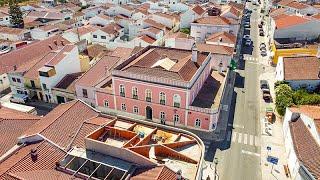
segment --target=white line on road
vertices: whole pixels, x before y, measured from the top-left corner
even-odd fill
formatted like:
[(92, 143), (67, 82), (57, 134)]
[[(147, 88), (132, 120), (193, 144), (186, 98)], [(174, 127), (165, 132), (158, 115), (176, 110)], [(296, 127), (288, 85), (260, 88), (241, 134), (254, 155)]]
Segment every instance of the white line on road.
[(242, 139), (242, 134), (240, 133), (239, 132), (238, 143), (241, 143)]
[(235, 142), (236, 140), (236, 136), (237, 132), (233, 132), (232, 137), (232, 142)]
[(244, 154), (253, 155), (259, 157), (260, 157), (260, 154), (248, 151), (244, 150), (240, 151)]
[(247, 144), (247, 134), (244, 134), (244, 144)]
[(227, 136), (227, 141), (230, 141), (231, 139), (231, 131), (228, 131)]
[(255, 146), (260, 146), (260, 138), (257, 136), (255, 136)]
[(253, 135), (250, 135), (250, 140), (249, 144), (252, 145), (253, 145)]

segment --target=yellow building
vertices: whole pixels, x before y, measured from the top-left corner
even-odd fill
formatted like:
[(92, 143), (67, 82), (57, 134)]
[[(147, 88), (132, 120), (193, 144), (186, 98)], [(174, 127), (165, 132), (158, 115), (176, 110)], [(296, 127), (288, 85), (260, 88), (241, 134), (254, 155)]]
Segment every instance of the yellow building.
[(319, 46), (315, 45), (308, 46), (299, 48), (295, 48), (281, 49), (276, 49), (276, 47), (273, 43), (271, 47), (272, 49), (273, 54), (274, 52), (273, 60), (273, 64), (277, 64), (279, 57), (288, 57), (305, 56), (315, 56), (319, 55), (320, 51), (319, 50)]

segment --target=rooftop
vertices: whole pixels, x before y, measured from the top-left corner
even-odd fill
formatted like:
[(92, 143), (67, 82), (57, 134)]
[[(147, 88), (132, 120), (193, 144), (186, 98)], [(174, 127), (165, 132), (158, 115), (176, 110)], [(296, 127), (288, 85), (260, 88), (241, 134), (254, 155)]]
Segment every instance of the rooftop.
[(75, 84), (76, 80), (80, 78), (80, 76), (84, 73), (80, 72), (78, 73), (68, 74), (64, 77), (62, 79), (55, 87), (55, 88), (64, 89), (71, 92), (75, 92)]
[(233, 55), (234, 49), (233, 47), (224, 46), (222, 45), (206, 44), (202, 43), (198, 43), (197, 46), (198, 50), (204, 52), (209, 52), (213, 54), (220, 54), (224, 55), (231, 56)]
[(283, 14), (276, 16), (275, 20), (276, 28), (277, 29), (283, 29), (288, 28), (292, 26), (306, 23), (310, 21), (310, 20), (303, 17), (298, 16), (294, 15), (290, 15)]
[(19, 35), (20, 35), (26, 32), (26, 30), (24, 29), (14, 28), (4, 27), (0, 27), (0, 33), (8, 34)]
[(205, 13), (206, 12), (201, 6), (197, 5), (195, 5), (192, 9), (193, 11), (199, 15), (201, 15)]
[(238, 22), (237, 21), (233, 19), (220, 16), (207, 16), (209, 17), (204, 17), (197, 19), (194, 23), (200, 24), (217, 25), (231, 25), (238, 24)]
[(319, 80), (319, 69), (320, 63), (318, 58), (316, 57), (285, 57), (283, 58), (284, 68), (284, 79), (287, 80)]
[(198, 53), (197, 58), (197, 62), (193, 62), (191, 59), (191, 51), (171, 48), (157, 47), (147, 47), (142, 51), (140, 51), (140, 54), (128, 60), (119, 67), (115, 68), (124, 72), (129, 72), (135, 74), (143, 75), (174, 80), (189, 82), (196, 73), (202, 64), (208, 57), (208, 53)]
[(235, 44), (236, 42), (236, 36), (230, 33), (226, 32), (220, 32), (212, 34), (210, 36), (206, 38), (206, 42), (220, 42), (224, 43)]

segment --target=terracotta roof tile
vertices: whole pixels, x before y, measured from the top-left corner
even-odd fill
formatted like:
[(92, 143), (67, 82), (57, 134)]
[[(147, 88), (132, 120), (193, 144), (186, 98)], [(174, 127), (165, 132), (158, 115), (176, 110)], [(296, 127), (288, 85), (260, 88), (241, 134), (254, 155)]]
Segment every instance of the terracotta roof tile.
[(208, 41), (215, 42), (219, 42), (221, 39), (222, 41), (220, 42), (226, 43), (235, 44), (236, 42), (236, 36), (230, 33), (224, 32), (220, 32), (212, 34), (206, 39), (207, 43)]
[(122, 29), (122, 27), (118, 25), (113, 23), (114, 24), (109, 24), (101, 28), (100, 30), (108, 34), (118, 35), (116, 34), (118, 34), (120, 29)]
[(78, 73), (67, 74), (64, 78), (63, 76), (62, 80), (54, 87), (57, 88), (63, 89), (73, 92), (75, 92), (75, 84), (76, 80), (80, 78), (80, 76), (84, 73), (80, 72)]
[(0, 27), (0, 33), (8, 34), (19, 35), (20, 35), (26, 32), (26, 30), (24, 29), (14, 28), (4, 27)]
[(147, 35), (143, 35), (139, 37), (140, 39), (150, 44), (152, 44), (157, 40)]
[(310, 21), (310, 20), (299, 16), (293, 15), (288, 15), (282, 14), (280, 17), (280, 15), (276, 17), (275, 21), (276, 27), (276, 29), (281, 29), (288, 28), (295, 25), (304, 24)]
[(291, 133), (293, 144), (297, 157), (315, 178), (316, 179), (320, 179), (320, 147), (319, 145), (313, 137), (308, 129), (300, 118), (297, 121), (289, 123)]
[(197, 5), (193, 7), (192, 10), (199, 15), (201, 15), (206, 12), (201, 6)]
[(287, 80), (316, 80), (320, 79), (319, 76), (319, 69), (320, 65), (319, 60), (315, 57), (285, 57), (284, 59), (283, 57), (284, 69), (284, 79)]
[(294, 1), (290, 3), (286, 5), (286, 6), (297, 9), (303, 9), (308, 8), (308, 5)]
[(165, 166), (160, 166), (149, 168), (140, 168), (136, 170), (131, 178), (133, 180), (176, 180), (177, 178), (176, 173), (164, 165)]
[(219, 25), (228, 25), (237, 24), (237, 21), (233, 19), (219, 16), (207, 16), (209, 17), (204, 17), (196, 20), (195, 23), (202, 24)]
[(235, 48), (231, 47), (220, 45), (207, 44), (199, 43), (198, 45), (197, 43), (197, 47), (199, 51), (205, 52), (209, 52), (215, 54), (221, 54), (231, 56), (233, 53)]
[(94, 44), (89, 46), (88, 45), (86, 52), (89, 57), (90, 58), (94, 58), (99, 56), (105, 53), (109, 52), (106, 47), (98, 44)]

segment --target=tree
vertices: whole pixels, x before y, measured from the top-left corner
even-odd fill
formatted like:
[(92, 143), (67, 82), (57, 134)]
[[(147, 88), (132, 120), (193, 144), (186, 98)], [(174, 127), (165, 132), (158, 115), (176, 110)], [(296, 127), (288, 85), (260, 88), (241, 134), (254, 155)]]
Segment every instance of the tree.
[(285, 113), (286, 108), (291, 106), (292, 104), (293, 106), (293, 91), (289, 85), (285, 84), (282, 84), (278, 85), (275, 91), (276, 93), (276, 109), (279, 114), (279, 115), (283, 116)]
[(10, 21), (11, 25), (16, 28), (22, 28), (24, 27), (24, 23), (22, 13), (18, 4), (17, 0), (10, 0), (9, 3), (9, 7)]

